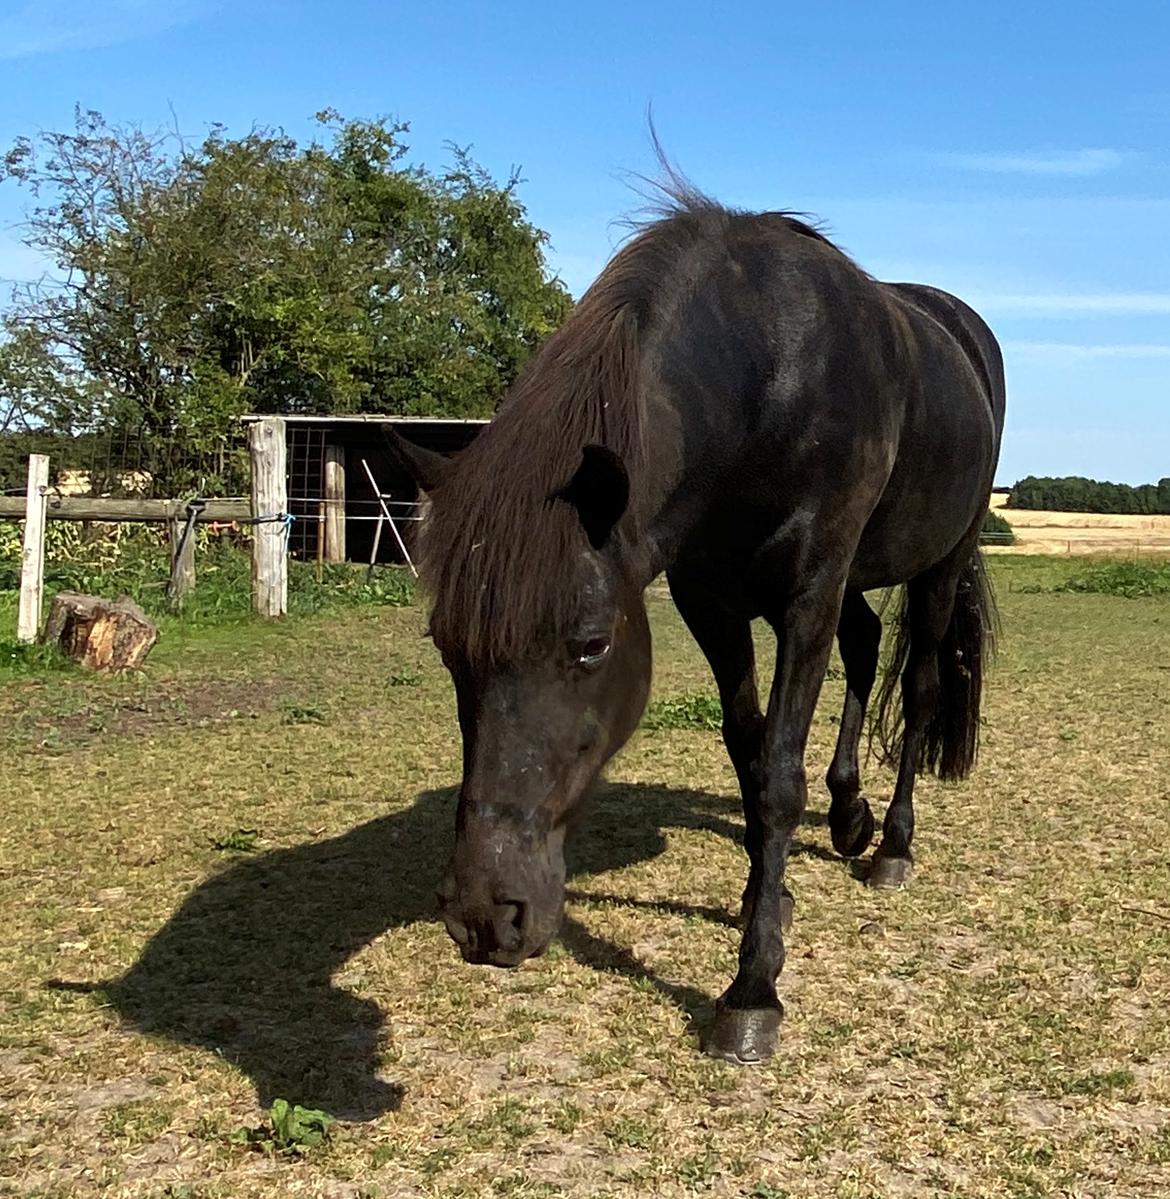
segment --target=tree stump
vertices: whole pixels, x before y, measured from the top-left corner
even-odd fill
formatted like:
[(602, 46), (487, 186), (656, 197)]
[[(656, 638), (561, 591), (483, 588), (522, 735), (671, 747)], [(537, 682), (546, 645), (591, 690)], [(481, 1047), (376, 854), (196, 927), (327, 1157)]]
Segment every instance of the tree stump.
[(53, 598), (43, 637), (45, 643), (58, 643), (66, 656), (86, 668), (116, 672), (134, 668), (141, 664), (158, 638), (158, 629), (137, 604), (126, 595), (116, 601), (63, 591)]

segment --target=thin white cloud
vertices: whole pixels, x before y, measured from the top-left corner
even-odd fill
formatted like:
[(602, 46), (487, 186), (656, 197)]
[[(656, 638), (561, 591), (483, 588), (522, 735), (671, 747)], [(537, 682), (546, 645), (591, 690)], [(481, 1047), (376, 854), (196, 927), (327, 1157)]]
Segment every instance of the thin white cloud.
[(1159, 292), (1099, 293), (1014, 293), (975, 295), (968, 300), (981, 311), (1016, 314), (1040, 317), (1066, 317), (1076, 315), (1147, 315), (1170, 314), (1170, 293)]
[(937, 159), (945, 164), (959, 169), (981, 172), (1043, 176), (1088, 177), (1103, 174), (1121, 166), (1130, 156), (1116, 149), (1100, 148), (1085, 148), (1068, 151), (1003, 153), (950, 153), (938, 155)]
[(1050, 363), (1075, 363), (1095, 359), (1170, 359), (1170, 344), (1148, 343), (1134, 343), (1092, 344), (1025, 341), (1004, 341), (1003, 346), (1005, 354), (1012, 357)]
[(194, 19), (209, 8), (210, 0), (91, 0), (27, 0), (24, 4), (0, 18), (0, 59), (17, 59), (58, 52), (97, 48), (117, 44), (153, 34)]

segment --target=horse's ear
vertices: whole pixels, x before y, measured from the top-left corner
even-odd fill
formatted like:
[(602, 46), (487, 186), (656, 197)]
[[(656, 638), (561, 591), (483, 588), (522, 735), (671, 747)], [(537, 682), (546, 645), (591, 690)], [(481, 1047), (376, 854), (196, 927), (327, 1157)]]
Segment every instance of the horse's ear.
[(586, 445), (583, 450), (582, 462), (571, 480), (555, 497), (575, 506), (585, 532), (594, 548), (600, 549), (606, 544), (614, 528), (625, 512), (629, 501), (629, 481), (626, 469), (620, 457), (602, 445)]
[(427, 494), (439, 489), (452, 466), (451, 460), (445, 456), (417, 445), (404, 438), (389, 424), (382, 424), (382, 429), (388, 446), (394, 458), (410, 475), (420, 489)]

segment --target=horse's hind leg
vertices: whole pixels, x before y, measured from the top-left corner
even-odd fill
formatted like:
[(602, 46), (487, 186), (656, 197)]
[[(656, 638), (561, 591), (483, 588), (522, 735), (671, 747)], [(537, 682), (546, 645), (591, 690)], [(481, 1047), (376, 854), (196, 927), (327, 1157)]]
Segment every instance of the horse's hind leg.
[[(745, 817), (745, 849), (749, 858), (749, 875), (743, 898), (743, 910), (750, 910), (759, 881), (762, 829), (760, 824), (759, 801), (764, 720), (760, 707), (750, 620), (727, 610), (708, 590), (673, 571), (667, 576), (673, 599), (688, 628), (709, 663), (719, 692), (723, 715), (722, 735), (740, 786)], [(780, 917), (784, 928), (791, 924), (793, 905), (791, 893), (785, 887)]]
[(844, 857), (858, 857), (868, 848), (874, 832), (874, 819), (869, 804), (860, 793), (859, 745), (868, 701), (876, 677), (882, 627), (881, 621), (861, 592), (849, 590), (845, 595), (837, 632), (838, 643), (846, 675), (846, 694), (835, 752), (826, 779), (832, 798), (828, 816), (833, 846)]
[[(952, 558), (910, 581), (906, 586), (909, 650), (902, 676), (903, 737), (895, 792), (884, 820), (882, 839), (874, 855), (867, 883), (875, 888), (895, 888), (908, 881), (912, 870), (911, 846), (914, 829), (913, 789), (922, 761), (927, 732), (938, 706), (940, 695), (939, 648), (952, 616), (959, 573)], [(955, 557), (965, 562), (969, 552)]]

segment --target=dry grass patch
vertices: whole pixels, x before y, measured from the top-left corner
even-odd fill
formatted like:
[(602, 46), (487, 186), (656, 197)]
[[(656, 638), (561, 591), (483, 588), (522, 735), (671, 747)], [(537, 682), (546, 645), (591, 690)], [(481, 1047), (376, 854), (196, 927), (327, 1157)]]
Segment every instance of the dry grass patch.
[[(1021, 592), (1019, 585), (1058, 579), (1061, 568), (1016, 559), (996, 563), (1007, 632), (988, 700), (984, 760), (968, 785), (921, 784), (916, 881), (904, 893), (870, 894), (829, 851), (820, 781), (831, 753), (841, 681), (831, 677), (811, 736), (812, 813), (790, 865), (797, 910), (782, 991), (788, 1010), (779, 1056), (760, 1070), (738, 1071), (698, 1052), (713, 1000), (734, 972), (743, 863), (734, 776), (697, 699), (711, 691), (705, 667), (665, 601), (653, 599), (658, 712), (683, 712), (640, 734), (612, 770), (574, 852), (564, 935), (547, 956), (508, 973), (464, 965), (432, 915), (432, 889), (448, 850), (459, 753), (450, 688), (412, 610), (356, 611), (265, 629), (245, 626), (162, 645), (144, 677), (114, 683), (68, 675), (10, 680), (0, 698), (0, 904), (0, 1194), (119, 1197), (688, 1195), (884, 1199), (890, 1195), (1159, 1197), (1170, 1192), (1170, 874), (1164, 847), (1170, 796), (1170, 616), (1164, 600)], [(278, 1098), (339, 1117), (320, 1145), (292, 1154), (239, 1143), (236, 1131), (261, 1126)], [(868, 794), (884, 805), (893, 779), (871, 768)]]

